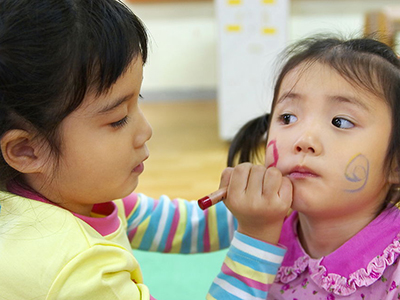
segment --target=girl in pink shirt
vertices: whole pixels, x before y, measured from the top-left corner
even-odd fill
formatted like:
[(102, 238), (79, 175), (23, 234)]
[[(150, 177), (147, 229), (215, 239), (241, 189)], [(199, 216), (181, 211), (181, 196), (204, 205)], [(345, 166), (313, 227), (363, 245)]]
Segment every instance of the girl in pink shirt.
[(280, 175), (290, 179), (293, 189), (292, 208), (294, 212), (285, 220), (279, 242), (288, 249), (267, 299), (309, 300), (318, 299), (330, 300), (337, 299), (400, 299), (400, 269), (398, 263), (400, 251), (400, 212), (396, 206), (400, 202), (399, 183), (400, 145), (400, 63), (397, 56), (390, 47), (373, 39), (366, 38), (346, 40), (327, 37), (317, 37), (302, 41), (289, 49), (287, 58), (277, 79), (271, 113), (249, 122), (236, 137), (230, 152), (230, 164), (238, 157), (239, 162), (249, 161), (255, 158), (260, 145), (266, 148), (265, 166), (279, 170)]

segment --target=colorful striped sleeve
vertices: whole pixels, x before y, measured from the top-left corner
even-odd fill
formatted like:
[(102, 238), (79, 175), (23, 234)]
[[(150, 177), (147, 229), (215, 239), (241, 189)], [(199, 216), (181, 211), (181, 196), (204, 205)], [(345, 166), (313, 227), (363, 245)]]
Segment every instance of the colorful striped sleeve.
[(274, 280), (277, 271), (280, 266), (286, 251), (285, 249), (257, 240), (245, 235), (235, 232), (232, 242), (220, 272), (213, 282), (206, 299), (210, 300), (215, 299), (236, 299), (259, 300), (266, 299), (268, 294), (269, 289)]
[(198, 207), (197, 201), (188, 201), (181, 199), (171, 199), (166, 196), (162, 196), (158, 199), (154, 199), (141, 194), (132, 194), (123, 200), (126, 214), (128, 235), (132, 248), (144, 250), (171, 253), (191, 253), (208, 252), (226, 248), (230, 245), (237, 223), (232, 215), (222, 202), (204, 211)]

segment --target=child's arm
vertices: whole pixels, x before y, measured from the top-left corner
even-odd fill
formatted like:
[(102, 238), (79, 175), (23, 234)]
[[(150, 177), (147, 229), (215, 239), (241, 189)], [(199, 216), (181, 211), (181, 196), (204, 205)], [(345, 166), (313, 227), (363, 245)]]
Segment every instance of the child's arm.
[[(196, 201), (186, 201), (182, 199), (171, 200), (166, 196), (162, 196), (158, 199), (153, 199), (141, 194), (134, 194), (124, 199), (127, 221), (128, 235), (131, 242), (132, 248), (150, 251), (181, 253), (209, 252), (228, 247), (233, 237), (233, 233), (237, 226), (237, 221), (227, 209), (223, 203), (219, 203), (204, 211), (199, 208)], [(249, 164), (241, 164), (234, 169), (228, 168), (223, 173), (220, 187), (227, 187), (230, 181), (229, 190), (229, 198), (225, 201), (233, 212), (240, 218), (241, 222), (240, 232), (271, 243), (276, 243), (279, 236), (281, 224), (281, 215), (286, 216), (287, 206), (282, 207), (279, 215), (271, 205), (279, 204), (274, 197), (269, 205), (260, 197), (254, 198), (252, 193), (258, 188), (252, 183), (243, 195), (241, 191), (248, 181), (247, 177), (251, 178), (250, 182), (261, 183), (264, 177), (265, 168), (261, 166), (253, 166)], [(282, 181), (282, 187), (291, 186), (290, 181), (282, 177), (277, 169), (270, 168), (267, 172), (277, 173), (271, 177), (265, 187), (271, 194), (273, 189), (278, 187), (268, 187), (274, 185), (279, 187)], [(270, 218), (265, 222), (265, 211), (270, 212), (275, 220)], [(274, 238), (267, 236), (274, 233)], [(250, 202), (244, 197), (250, 197)], [(274, 224), (276, 229), (271, 230)], [(234, 195), (239, 191), (238, 197)], [(261, 209), (256, 206), (261, 204)]]
[(290, 207), (292, 198), (292, 186), (288, 178), (283, 178), (280, 172), (273, 168), (267, 169), (261, 166), (254, 166), (250, 164), (243, 164), (233, 169), (228, 169), (224, 172), (221, 182), (221, 187), (227, 186), (227, 196), (225, 200), (226, 204), (237, 218), (239, 226), (220, 272), (213, 282), (206, 299), (266, 299), (270, 285), (273, 283), (276, 273), (283, 259), (285, 250), (275, 245), (278, 241), (284, 219)]
[(214, 280), (207, 295), (207, 299), (248, 299), (259, 300), (267, 298), (269, 287), (273, 282), (278, 269), (283, 259), (286, 250), (277, 246), (269, 244), (242, 234), (235, 231), (235, 235), (219, 274)]
[(133, 194), (123, 200), (127, 214), (127, 221), (128, 235), (132, 248), (137, 249), (170, 253), (193, 253), (214, 251), (229, 247), (232, 238), (237, 225), (236, 221), (223, 203), (214, 206), (206, 211), (201, 210), (198, 206), (196, 201), (188, 201), (181, 199), (171, 199), (166, 196), (162, 196), (158, 199), (153, 199), (142, 194)]

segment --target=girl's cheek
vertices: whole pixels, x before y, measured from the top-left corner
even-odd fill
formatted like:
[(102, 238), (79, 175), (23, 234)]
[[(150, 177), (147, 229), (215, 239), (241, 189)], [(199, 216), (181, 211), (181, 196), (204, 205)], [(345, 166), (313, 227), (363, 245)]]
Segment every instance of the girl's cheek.
[(368, 181), (370, 164), (368, 158), (361, 153), (358, 153), (351, 158), (348, 162), (344, 171), (344, 177), (347, 183), (347, 187), (345, 191), (352, 193), (358, 192), (364, 189)]
[(279, 160), (279, 154), (277, 146), (277, 142), (276, 139), (273, 139), (269, 141), (266, 148), (266, 157), (265, 166), (268, 167), (276, 167)]

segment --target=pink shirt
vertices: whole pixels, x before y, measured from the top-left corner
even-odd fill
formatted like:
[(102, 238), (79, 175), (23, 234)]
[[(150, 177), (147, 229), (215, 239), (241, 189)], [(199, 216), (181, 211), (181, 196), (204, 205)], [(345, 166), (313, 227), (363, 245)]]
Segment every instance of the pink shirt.
[(400, 269), (397, 264), (400, 251), (400, 210), (395, 207), (386, 210), (352, 238), (335, 251), (327, 256), (317, 259), (310, 258), (300, 244), (297, 233), (298, 214), (294, 211), (285, 222), (279, 243), (287, 247), (287, 251), (274, 283), (271, 288), (267, 299), (314, 300), (322, 299), (326, 300), (349, 299), (369, 299), (373, 300), (386, 299), (400, 299)]

